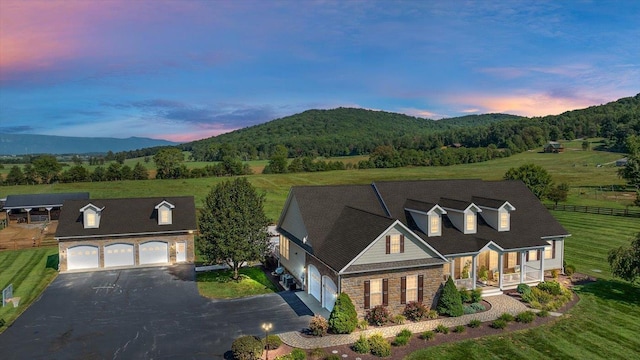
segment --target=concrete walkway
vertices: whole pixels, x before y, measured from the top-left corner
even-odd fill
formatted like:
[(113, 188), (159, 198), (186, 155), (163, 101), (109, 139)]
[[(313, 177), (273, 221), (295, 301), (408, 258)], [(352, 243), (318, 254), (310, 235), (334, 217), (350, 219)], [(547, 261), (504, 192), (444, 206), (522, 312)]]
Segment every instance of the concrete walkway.
[(491, 304), (491, 309), (482, 313), (464, 315), (459, 317), (447, 317), (413, 323), (409, 322), (403, 325), (399, 325), (376, 328), (372, 328), (350, 334), (340, 335), (330, 335), (322, 337), (303, 337), (300, 332), (289, 332), (278, 334), (285, 344), (296, 348), (307, 349), (322, 348), (350, 344), (356, 342), (361, 335), (369, 336), (377, 333), (386, 338), (394, 336), (403, 329), (407, 329), (414, 333), (420, 333), (428, 330), (432, 330), (441, 324), (450, 328), (459, 325), (466, 325), (472, 320), (477, 319), (483, 322), (493, 321), (505, 312), (514, 315), (528, 310), (532, 310), (519, 301), (507, 295), (499, 295), (483, 299)]

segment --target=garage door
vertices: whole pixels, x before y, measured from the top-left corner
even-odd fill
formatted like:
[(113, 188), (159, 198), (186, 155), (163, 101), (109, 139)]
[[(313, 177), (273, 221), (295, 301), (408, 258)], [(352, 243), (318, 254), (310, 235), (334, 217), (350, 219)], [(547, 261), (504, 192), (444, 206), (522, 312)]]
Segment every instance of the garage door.
[(315, 266), (309, 264), (308, 268), (309, 274), (309, 292), (316, 300), (320, 301), (321, 297), (321, 278), (319, 272)]
[(169, 262), (168, 251), (168, 243), (165, 242), (155, 241), (144, 243), (139, 245), (139, 250), (140, 264), (156, 264), (167, 263)]
[(327, 310), (332, 311), (337, 297), (337, 288), (335, 284), (332, 279), (326, 276), (322, 276), (322, 307), (326, 308)]
[(99, 262), (98, 247), (94, 246), (76, 246), (68, 249), (67, 252), (67, 269), (72, 270), (87, 269), (98, 268)]
[(131, 244), (117, 243), (119, 244), (112, 244), (104, 247), (104, 267), (129, 266), (134, 266), (134, 260), (133, 245)]

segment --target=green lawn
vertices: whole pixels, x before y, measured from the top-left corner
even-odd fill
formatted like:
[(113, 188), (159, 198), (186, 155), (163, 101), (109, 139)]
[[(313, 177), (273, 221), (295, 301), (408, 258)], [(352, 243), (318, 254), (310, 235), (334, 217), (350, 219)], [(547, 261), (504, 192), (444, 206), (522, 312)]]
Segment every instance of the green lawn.
[(198, 289), (201, 295), (209, 298), (222, 299), (238, 298), (276, 292), (277, 289), (260, 267), (246, 267), (240, 269), (241, 279), (238, 281), (231, 279), (232, 271), (224, 270), (208, 272), (198, 273), (197, 278)]
[(0, 252), (0, 287), (3, 289), (10, 284), (13, 284), (13, 293), (14, 297), (21, 297), (19, 305), (16, 309), (10, 304), (4, 307), (0, 307), (0, 317), (6, 321), (6, 325), (0, 328), (0, 333), (4, 331), (41, 293), (58, 274), (57, 269), (58, 247), (45, 247), (41, 248)]

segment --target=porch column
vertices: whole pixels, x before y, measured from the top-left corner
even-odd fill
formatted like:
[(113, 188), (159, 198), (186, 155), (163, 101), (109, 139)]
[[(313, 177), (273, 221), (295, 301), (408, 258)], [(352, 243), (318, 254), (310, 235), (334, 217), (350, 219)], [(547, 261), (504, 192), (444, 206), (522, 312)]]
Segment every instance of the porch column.
[(545, 251), (543, 250), (539, 250), (540, 256), (540, 280), (542, 283), (545, 279), (544, 278), (544, 265)]
[(503, 282), (503, 272), (504, 268), (503, 267), (504, 255), (503, 253), (499, 253), (499, 257), (498, 261), (499, 265), (498, 267), (499, 283), (499, 289), (502, 290)]
[(455, 280), (454, 276), (455, 272), (454, 265), (455, 267), (455, 258), (451, 258), (450, 269), (450, 276), (452, 280)]
[(46, 209), (48, 212), (48, 220), (50, 223), (51, 219), (51, 215), (50, 213), (52, 209), (52, 207), (47, 207)]
[(477, 275), (477, 257), (478, 255), (477, 254), (472, 256), (472, 272), (471, 276), (472, 284), (472, 289), (474, 290), (476, 289)]
[(31, 223), (30, 214), (30, 210), (31, 212), (32, 208), (25, 208), (25, 210), (27, 213), (27, 224), (30, 224)]
[(524, 283), (524, 275), (526, 256), (526, 251), (522, 251), (524, 252), (520, 252), (520, 258), (521, 256), (520, 263), (520, 283)]

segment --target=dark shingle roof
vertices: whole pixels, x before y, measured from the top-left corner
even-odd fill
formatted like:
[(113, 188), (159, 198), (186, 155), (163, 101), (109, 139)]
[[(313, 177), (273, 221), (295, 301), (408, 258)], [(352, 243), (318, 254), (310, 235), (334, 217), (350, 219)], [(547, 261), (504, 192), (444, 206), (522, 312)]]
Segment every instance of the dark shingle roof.
[(429, 212), (437, 204), (410, 199), (407, 199), (404, 204), (404, 208), (410, 210), (414, 210), (424, 212)]
[(30, 208), (54, 206), (62, 206), (65, 200), (89, 199), (89, 192), (79, 192), (77, 193), (61, 193), (39, 194), (8, 195), (4, 208), (7, 209), (15, 209)]
[(471, 200), (476, 205), (494, 209), (498, 209), (505, 204), (506, 201), (504, 200), (493, 199), (484, 197), (477, 196), (473, 196)]
[(459, 210), (466, 210), (471, 204), (469, 201), (447, 198), (442, 197), (437, 202), (441, 207)]
[[(190, 196), (183, 197), (165, 197), (143, 198), (72, 200), (66, 201), (61, 212), (56, 234), (56, 238), (71, 238), (89, 236), (116, 236), (125, 234), (158, 233), (178, 232), (196, 230), (196, 218), (194, 197)], [(79, 210), (90, 203), (98, 207), (103, 208), (98, 228), (84, 229), (82, 221), (82, 214)], [(175, 206), (172, 212), (172, 224), (164, 225), (158, 225), (157, 211), (154, 207), (165, 200)]]

